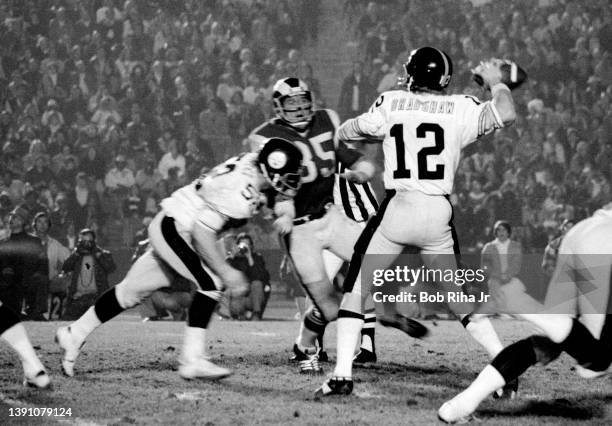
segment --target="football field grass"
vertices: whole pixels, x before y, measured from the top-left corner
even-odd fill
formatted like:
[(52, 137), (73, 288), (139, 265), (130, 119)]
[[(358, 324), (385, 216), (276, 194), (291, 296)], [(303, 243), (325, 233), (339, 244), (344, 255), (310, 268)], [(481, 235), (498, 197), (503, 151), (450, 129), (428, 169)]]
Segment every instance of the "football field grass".
[[(5, 344), (0, 347), (0, 424), (78, 424), (107, 425), (155, 424), (166, 425), (200, 424), (265, 425), (324, 425), (347, 424), (356, 425), (439, 424), (435, 412), (443, 402), (467, 386), (487, 362), (487, 357), (457, 321), (424, 322), (432, 329), (428, 340), (420, 341), (409, 338), (397, 330), (377, 328), (377, 346), (379, 363), (375, 368), (354, 371), (355, 391), (351, 397), (337, 397), (316, 401), (312, 394), (325, 378), (299, 375), (296, 365), (287, 362), (298, 325), (290, 302), (272, 303), (263, 322), (240, 322), (214, 319), (209, 336), (209, 351), (214, 362), (234, 370), (233, 376), (217, 382), (185, 381), (177, 375), (177, 357), (180, 350), (183, 323), (166, 321), (142, 323), (136, 312), (126, 313), (98, 329), (88, 340), (76, 365), (76, 377), (64, 378), (59, 369), (60, 352), (52, 338), (59, 323), (25, 323), (31, 338), (52, 377), (54, 388), (50, 392), (23, 388), (20, 363)], [(476, 412), (481, 424), (522, 425), (549, 424), (612, 424), (612, 381), (610, 377), (596, 381), (581, 380), (571, 369), (573, 362), (565, 355), (549, 366), (531, 368), (521, 381), (518, 400), (500, 402), (489, 399)], [(528, 335), (530, 329), (524, 322), (495, 320), (494, 324), (505, 344)], [(11, 417), (11, 408), (71, 408), (71, 417)], [(325, 335), (331, 358), (335, 359), (335, 325)], [(327, 374), (333, 368), (333, 364), (323, 364)]]

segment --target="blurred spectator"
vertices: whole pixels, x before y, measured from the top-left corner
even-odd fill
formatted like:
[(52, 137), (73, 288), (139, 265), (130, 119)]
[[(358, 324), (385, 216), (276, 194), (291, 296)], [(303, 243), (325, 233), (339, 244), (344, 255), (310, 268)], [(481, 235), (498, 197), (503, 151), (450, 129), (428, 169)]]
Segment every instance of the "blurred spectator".
[(55, 197), (55, 208), (49, 213), (50, 221), (53, 225), (53, 227), (49, 229), (49, 235), (60, 242), (64, 246), (68, 247), (68, 241), (67, 237), (69, 224), (73, 223), (73, 216), (69, 208), (69, 203), (65, 193), (61, 192)]
[(47, 208), (39, 202), (39, 192), (35, 189), (31, 187), (28, 187), (25, 192), (24, 197), (24, 202), (18, 205), (18, 210), (24, 214), (25, 218), (24, 227), (26, 231), (30, 231), (32, 222), (35, 215), (40, 212), (46, 212)]
[(146, 195), (152, 193), (155, 189), (159, 181), (164, 178), (156, 166), (155, 161), (151, 156), (145, 162), (145, 166), (141, 169), (137, 171), (135, 178), (135, 182), (138, 186), (142, 193)]
[(118, 218), (122, 218), (122, 201), (127, 195), (130, 189), (135, 183), (135, 179), (131, 170), (125, 167), (127, 164), (125, 155), (118, 155), (115, 159), (115, 167), (108, 171), (105, 177), (105, 186), (110, 198), (112, 211), (119, 214)]
[(215, 155), (215, 164), (225, 158), (226, 147), (229, 141), (229, 121), (226, 113), (220, 107), (221, 100), (216, 98), (208, 99), (207, 109), (202, 112), (199, 117), (199, 126), (201, 138), (211, 147), (224, 147), (214, 151), (223, 153), (220, 155)]
[(70, 250), (64, 246), (55, 239), (49, 236), (48, 232), (51, 226), (48, 213), (40, 212), (34, 218), (33, 230), (35, 236), (39, 238), (45, 251), (48, 265), (48, 278), (49, 286), (48, 291), (49, 299), (48, 320), (56, 320), (60, 318), (64, 307), (64, 300), (68, 287), (68, 282), (65, 275), (61, 272), (65, 260), (70, 256)]
[(363, 63), (357, 60), (353, 65), (352, 73), (343, 80), (338, 107), (338, 111), (342, 119), (346, 119), (354, 117), (366, 111), (369, 107), (374, 97), (374, 90), (369, 81), (363, 72)]
[(174, 168), (178, 168), (178, 176), (184, 176), (186, 168), (186, 164), (185, 157), (179, 153), (178, 146), (176, 139), (172, 138), (169, 142), (167, 146), (167, 151), (161, 158), (158, 166), (158, 170), (161, 175), (164, 179), (168, 179), (168, 173), (169, 169)]
[(103, 249), (96, 244), (96, 234), (92, 229), (86, 228), (80, 231), (76, 246), (64, 263), (62, 268), (63, 272), (72, 274), (72, 279), (68, 292), (65, 314), (63, 319), (70, 320), (80, 317), (109, 287), (108, 282), (108, 275), (113, 272), (116, 268), (112, 255), (109, 251)]
[(70, 213), (70, 220), (74, 225), (76, 229), (81, 229), (90, 227), (95, 220), (99, 204), (96, 193), (90, 187), (88, 180), (88, 176), (83, 172), (79, 172), (76, 176), (67, 194), (68, 200), (67, 202)]
[(4, 304), (8, 306), (16, 312), (21, 313), (31, 320), (45, 320), (43, 315), (47, 310), (48, 268), (46, 253), (39, 238), (29, 234), (25, 230), (25, 225), (28, 218), (27, 212), (18, 207), (9, 214), (8, 223), (10, 231), (8, 239), (0, 242), (0, 298)]
[(481, 267), (485, 272), (488, 279), (488, 286), (491, 304), (497, 308), (496, 313), (503, 312), (503, 309), (511, 305), (512, 301), (507, 299), (515, 292), (524, 292), (525, 286), (517, 276), (521, 270), (522, 262), (522, 249), (519, 243), (510, 239), (512, 232), (510, 224), (504, 220), (500, 220), (495, 223), (493, 230), (495, 239), (484, 246), (481, 255)]

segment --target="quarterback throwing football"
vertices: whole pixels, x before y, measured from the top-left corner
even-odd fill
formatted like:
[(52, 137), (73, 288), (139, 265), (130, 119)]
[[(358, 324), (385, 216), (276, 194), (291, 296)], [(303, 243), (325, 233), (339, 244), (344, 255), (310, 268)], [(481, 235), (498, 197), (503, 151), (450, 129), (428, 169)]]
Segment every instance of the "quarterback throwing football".
[[(405, 65), (407, 90), (393, 90), (381, 94), (369, 111), (342, 124), (338, 131), (338, 138), (345, 141), (369, 139), (382, 140), (384, 159), (384, 181), (387, 195), (375, 217), (369, 221), (356, 246), (344, 287), (345, 293), (338, 316), (337, 362), (333, 376), (317, 391), (317, 395), (348, 394), (352, 391), (352, 356), (363, 321), (364, 300), (371, 290), (372, 282), (362, 278), (360, 270), (364, 254), (384, 254), (388, 256), (377, 256), (375, 269), (386, 269), (408, 244), (420, 248), (424, 263), (428, 268), (438, 270), (454, 270), (458, 267), (454, 254), (458, 254), (458, 245), (452, 223), (452, 207), (448, 199), (453, 187), (454, 176), (460, 159), (461, 150), (485, 134), (513, 123), (516, 115), (510, 90), (501, 80), (501, 72), (497, 63), (493, 61), (481, 64), (479, 73), (492, 94), (492, 101), (482, 102), (473, 97), (464, 95), (446, 95), (443, 90), (451, 83), (452, 63), (447, 53), (432, 47), (423, 47), (413, 51)], [(488, 319), (469, 315), (469, 306), (449, 303), (449, 308), (459, 315), (468, 332), (485, 348), (491, 357), (497, 355), (503, 347)]]

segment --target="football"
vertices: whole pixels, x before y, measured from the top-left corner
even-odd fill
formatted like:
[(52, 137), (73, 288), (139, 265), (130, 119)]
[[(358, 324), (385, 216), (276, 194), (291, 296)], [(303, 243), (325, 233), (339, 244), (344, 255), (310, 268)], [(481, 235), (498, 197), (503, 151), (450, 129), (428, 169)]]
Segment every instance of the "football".
[[(521, 86), (527, 79), (527, 74), (524, 69), (514, 62), (509, 60), (504, 60), (500, 67), (502, 75), (502, 82), (508, 86), (512, 90), (513, 90)], [(482, 86), (484, 83), (482, 78), (477, 72), (473, 74), (473, 80), (478, 84)]]

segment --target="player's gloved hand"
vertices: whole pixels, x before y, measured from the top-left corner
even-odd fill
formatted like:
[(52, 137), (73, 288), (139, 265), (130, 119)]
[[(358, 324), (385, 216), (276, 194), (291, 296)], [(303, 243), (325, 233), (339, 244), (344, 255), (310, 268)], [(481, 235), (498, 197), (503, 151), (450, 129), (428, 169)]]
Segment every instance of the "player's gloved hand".
[(278, 217), (273, 223), (274, 228), (282, 235), (285, 235), (291, 232), (293, 223), (293, 221), (289, 216), (285, 215)]
[(481, 61), (479, 65), (475, 68), (471, 70), (474, 75), (476, 80), (478, 84), (482, 85), (485, 89), (489, 89), (502, 81), (502, 73), (500, 67), (503, 61), (495, 58), (487, 61)]
[(249, 283), (245, 275), (241, 272), (233, 268), (229, 268), (222, 276), (223, 283), (225, 287), (229, 289), (231, 295), (237, 297), (244, 296), (248, 294), (249, 288)]

